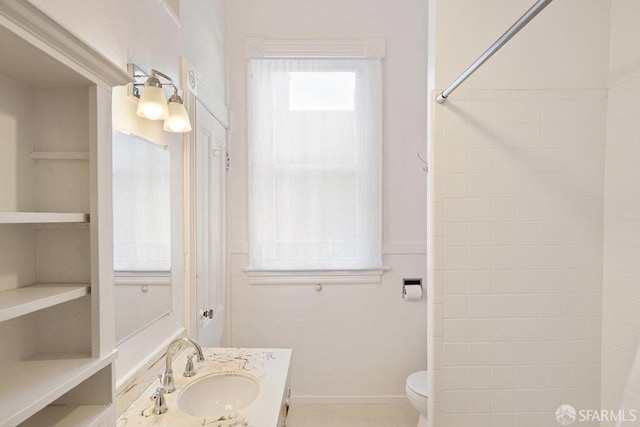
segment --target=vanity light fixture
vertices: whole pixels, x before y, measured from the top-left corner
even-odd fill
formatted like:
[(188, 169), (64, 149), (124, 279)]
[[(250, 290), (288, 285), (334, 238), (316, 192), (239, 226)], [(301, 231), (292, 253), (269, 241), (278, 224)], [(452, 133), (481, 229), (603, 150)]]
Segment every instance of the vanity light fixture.
[[(163, 130), (170, 132), (188, 132), (192, 129), (189, 118), (182, 99), (178, 93), (178, 89), (171, 78), (159, 71), (155, 70), (151, 70), (151, 74), (145, 73), (141, 68), (134, 64), (128, 64), (128, 69), (135, 81), (131, 84), (132, 90), (130, 94), (139, 99), (136, 114), (141, 117), (151, 120), (164, 120)], [(171, 86), (174, 91), (168, 101), (163, 90), (167, 86)], [(163, 83), (160, 79), (168, 81)], [(142, 79), (146, 80), (142, 83)]]
[(171, 132), (186, 132), (191, 131), (191, 124), (186, 110), (183, 104), (182, 98), (178, 95), (176, 90), (169, 100), (167, 105), (168, 109), (168, 116), (164, 121), (163, 130)]
[(163, 120), (167, 119), (169, 115), (168, 110), (166, 97), (162, 89), (162, 84), (158, 78), (153, 75), (154, 71), (152, 69), (152, 75), (147, 78), (142, 92), (139, 96), (139, 100), (137, 110), (136, 112), (138, 116), (152, 120)]

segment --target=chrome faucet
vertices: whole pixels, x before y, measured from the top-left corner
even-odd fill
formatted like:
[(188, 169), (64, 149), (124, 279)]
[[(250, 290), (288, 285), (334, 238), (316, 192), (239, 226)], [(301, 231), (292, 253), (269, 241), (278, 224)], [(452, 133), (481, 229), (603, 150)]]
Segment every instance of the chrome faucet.
[(175, 339), (168, 347), (166, 354), (166, 367), (162, 383), (166, 393), (171, 393), (175, 391), (174, 379), (172, 367), (172, 360), (176, 350), (176, 348), (180, 343), (185, 342), (190, 343), (195, 349), (198, 356), (198, 361), (204, 361), (204, 355), (201, 346), (193, 339), (186, 337), (181, 337)]

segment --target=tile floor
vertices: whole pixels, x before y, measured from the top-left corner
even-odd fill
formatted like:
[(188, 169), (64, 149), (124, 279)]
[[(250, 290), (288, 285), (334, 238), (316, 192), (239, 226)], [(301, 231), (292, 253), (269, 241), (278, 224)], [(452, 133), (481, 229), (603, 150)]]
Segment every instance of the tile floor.
[(418, 414), (410, 404), (401, 405), (317, 405), (293, 404), (291, 408), (287, 427), (415, 427), (418, 419)]

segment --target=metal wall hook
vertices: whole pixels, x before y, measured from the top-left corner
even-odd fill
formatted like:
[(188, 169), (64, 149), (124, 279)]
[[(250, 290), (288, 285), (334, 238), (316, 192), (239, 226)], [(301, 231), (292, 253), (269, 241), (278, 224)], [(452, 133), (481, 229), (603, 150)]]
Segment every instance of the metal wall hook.
[(424, 164), (423, 170), (427, 175), (429, 171), (429, 168), (428, 161), (427, 161), (421, 156), (419, 152), (417, 154), (418, 159)]

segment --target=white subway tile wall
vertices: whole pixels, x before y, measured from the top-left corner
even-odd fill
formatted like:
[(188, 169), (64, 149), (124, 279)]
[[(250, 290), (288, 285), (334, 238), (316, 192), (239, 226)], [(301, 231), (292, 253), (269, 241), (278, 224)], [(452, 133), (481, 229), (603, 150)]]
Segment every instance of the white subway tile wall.
[[(555, 411), (564, 402), (579, 408), (600, 408), (600, 364), (603, 233), (603, 209), (607, 90), (542, 91), (458, 91), (443, 105), (432, 105), (430, 141), (430, 266), (432, 280), (441, 282), (429, 289), (430, 313), (431, 426), (446, 427), (556, 426)], [(619, 327), (624, 311), (616, 310), (615, 319), (605, 319), (605, 328), (621, 328), (630, 336), (618, 339), (640, 339), (640, 329)], [(636, 260), (634, 268), (640, 273), (637, 253), (619, 246), (613, 255), (617, 263)], [(640, 196), (640, 167), (635, 180), (625, 175), (627, 186), (637, 185)], [(628, 166), (631, 154), (617, 153), (620, 162)], [(603, 380), (620, 385), (614, 372)], [(612, 342), (612, 358), (623, 349)], [(628, 232), (619, 227), (618, 236), (629, 239)], [(635, 221), (636, 239), (640, 238), (640, 221)], [(640, 218), (640, 197), (636, 205), (636, 219)], [(627, 290), (640, 298), (640, 288)], [(629, 216), (629, 208), (616, 214)]]
[[(640, 76), (636, 76), (616, 84), (609, 90), (604, 201), (604, 276), (602, 314), (602, 408), (624, 409), (640, 411), (640, 361), (637, 356), (640, 343), (640, 261)], [(602, 426), (615, 426), (616, 422), (606, 423)]]

